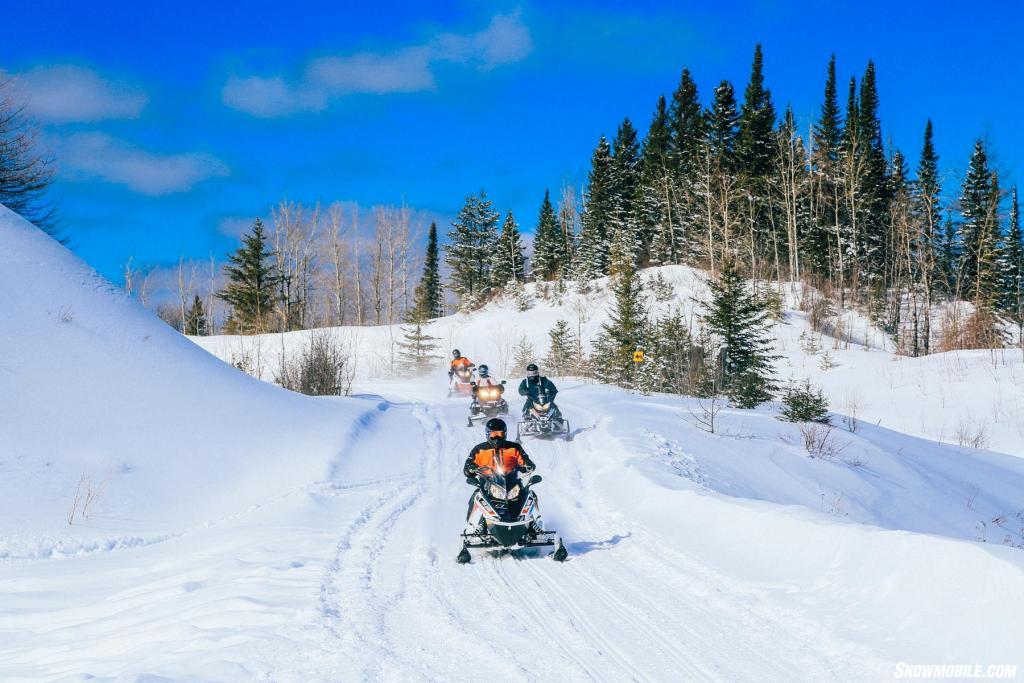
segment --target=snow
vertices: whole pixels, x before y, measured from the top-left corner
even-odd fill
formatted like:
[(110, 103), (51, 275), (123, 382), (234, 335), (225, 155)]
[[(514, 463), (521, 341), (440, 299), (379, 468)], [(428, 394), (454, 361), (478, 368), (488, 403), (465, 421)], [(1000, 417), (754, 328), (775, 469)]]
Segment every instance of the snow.
[[(477, 673), (512, 680), (876, 680), (891, 677), (897, 662), (1023, 664), (1017, 630), (1024, 598), (1021, 516), (1024, 476), (1019, 355), (978, 352), (903, 359), (865, 321), (849, 313), (848, 333), (862, 343), (828, 351), (837, 366), (821, 371), (820, 355), (800, 348), (809, 328), (788, 290), (786, 319), (777, 329), (782, 372), (824, 384), (844, 449), (832, 459), (807, 458), (795, 426), (778, 421), (773, 405), (753, 411), (724, 409), (714, 435), (695, 426), (695, 399), (631, 394), (609, 387), (561, 379), (559, 402), (575, 433), (574, 441), (529, 441), (526, 445), (545, 480), (536, 487), (545, 519), (566, 540), (570, 561), (477, 554), (468, 567), (454, 564), (469, 491), (461, 475), (462, 462), (481, 431), (465, 427), (465, 399), (445, 399), (445, 376), (413, 380), (387, 377), (394, 329), (333, 330), (353, 351), (359, 373), (354, 397), (313, 399), (254, 380), (215, 358), (258, 349), (269, 380), (278, 354), (298, 349), (307, 333), (189, 340), (176, 334), (102, 281), (68, 251), (0, 209), (0, 283), (10, 294), (0, 324), (0, 680), (462, 680)], [(476, 314), (451, 316), (432, 325), (432, 335), (505, 373), (512, 347), (524, 333), (540, 351), (555, 320), (566, 319), (590, 340), (604, 318), (609, 294), (602, 290), (521, 311), (499, 302)], [(688, 316), (703, 293), (699, 273), (684, 268), (662, 268)], [(110, 481), (88, 516), (66, 521), (81, 474)], [(993, 452), (947, 444), (967, 415), (987, 423)], [(842, 427), (843, 396), (856, 391), (857, 430)]]

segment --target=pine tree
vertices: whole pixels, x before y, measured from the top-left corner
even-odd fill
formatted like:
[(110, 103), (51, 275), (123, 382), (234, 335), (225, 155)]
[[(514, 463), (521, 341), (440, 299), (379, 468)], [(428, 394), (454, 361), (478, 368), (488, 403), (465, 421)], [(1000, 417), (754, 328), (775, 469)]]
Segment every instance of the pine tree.
[(444, 314), (444, 298), (439, 269), (439, 257), (437, 228), (436, 223), (432, 222), (429, 231), (422, 276), (420, 281), (415, 291), (414, 316), (417, 320), (424, 321), (440, 317)]
[(184, 333), (193, 336), (205, 336), (209, 335), (209, 328), (204, 306), (201, 298), (197, 294), (186, 316)]
[(1004, 298), (1003, 307), (1009, 320), (1018, 327), (1018, 343), (1024, 349), (1024, 237), (1020, 223), (1017, 188), (1014, 186), (1011, 193), (1011, 202), (1008, 229), (1003, 257)]
[(694, 341), (680, 311), (674, 310), (658, 318), (653, 326), (647, 342), (644, 366), (649, 382), (649, 391), (683, 394), (694, 394), (700, 376), (703, 359), (702, 349)]
[(627, 117), (619, 127), (613, 143), (613, 153), (611, 179), (612, 212), (611, 231), (611, 242), (609, 254), (609, 272), (613, 274), (636, 268), (643, 245), (641, 239), (638, 216), (641, 196), (640, 153), (636, 130)]
[(738, 270), (734, 260), (728, 259), (723, 265), (718, 278), (709, 282), (711, 296), (703, 322), (707, 328), (717, 339), (724, 357), (721, 369), (722, 385), (738, 407), (750, 408), (770, 399), (775, 387), (772, 364), (776, 357), (771, 354), (772, 343), (769, 332), (771, 321), (765, 301), (750, 289)]
[(241, 247), (227, 258), (229, 262), (224, 269), (228, 281), (226, 287), (216, 295), (232, 307), (225, 327), (229, 333), (246, 334), (256, 334), (269, 331), (278, 282), (271, 260), (272, 255), (261, 220), (257, 218), (251, 233), (243, 236)]
[(961, 274), (962, 261), (962, 248), (957, 227), (953, 221), (951, 212), (947, 212), (946, 220), (943, 225), (942, 236), (940, 241), (937, 270), (940, 274), (942, 283), (949, 297), (960, 296), (959, 285), (962, 279)]
[(550, 199), (550, 193), (546, 190), (539, 214), (538, 221), (534, 236), (532, 271), (534, 279), (549, 281), (561, 276), (567, 260), (568, 252), (565, 236), (559, 223)]
[(612, 180), (612, 163), (611, 148), (606, 138), (602, 136), (592, 156), (582, 220), (582, 226), (579, 251), (576, 258), (577, 274), (583, 280), (599, 277), (608, 274), (610, 233), (614, 210)]
[(498, 234), (497, 225), (500, 216), (482, 189), (478, 194), (470, 194), (452, 224), (453, 229), (448, 233), (450, 243), (445, 247), (446, 261), (451, 270), (451, 288), (461, 300), (463, 306), (475, 307), (481, 304), (490, 292), (491, 280), (490, 274), (492, 257)]
[(510, 283), (522, 283), (525, 279), (525, 261), (521, 237), (513, 213), (509, 210), (504, 221), (502, 229), (495, 246), (491, 271), (491, 286), (498, 289), (507, 288)]
[(775, 112), (770, 92), (764, 85), (762, 48), (758, 43), (755, 48), (751, 77), (744, 94), (744, 100), (738, 120), (738, 131), (736, 139), (736, 156), (738, 169), (750, 179), (755, 180), (763, 178), (771, 173), (774, 153), (773, 134), (775, 124)]
[(808, 379), (801, 383), (792, 383), (784, 389), (782, 399), (783, 406), (780, 412), (779, 419), (790, 422), (815, 422), (826, 424), (830, 422), (830, 417), (828, 411), (828, 402), (820, 388), (812, 386)]
[(621, 273), (614, 284), (613, 291), (615, 302), (608, 321), (602, 327), (594, 342), (594, 353), (593, 362), (597, 378), (604, 382), (625, 387), (633, 387), (635, 369), (633, 359), (634, 351), (644, 346), (648, 333), (648, 323), (642, 284), (636, 272), (631, 269)]

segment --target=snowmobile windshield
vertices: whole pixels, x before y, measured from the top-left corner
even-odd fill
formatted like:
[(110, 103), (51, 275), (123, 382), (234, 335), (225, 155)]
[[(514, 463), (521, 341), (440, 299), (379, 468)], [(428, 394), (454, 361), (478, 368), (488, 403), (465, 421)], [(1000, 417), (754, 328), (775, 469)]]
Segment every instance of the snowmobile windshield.
[(519, 477), (518, 472), (512, 472), (507, 474), (503, 474), (494, 470), (490, 470), (483, 474), (483, 489), (490, 498), (501, 501), (518, 499), (523, 489)]

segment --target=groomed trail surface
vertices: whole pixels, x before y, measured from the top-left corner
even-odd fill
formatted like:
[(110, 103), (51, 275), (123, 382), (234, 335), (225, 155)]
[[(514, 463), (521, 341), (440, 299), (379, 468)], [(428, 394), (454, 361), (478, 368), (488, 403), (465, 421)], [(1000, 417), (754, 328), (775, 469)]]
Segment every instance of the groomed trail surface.
[[(536, 487), (547, 525), (561, 532), (571, 556), (563, 565), (540, 553), (500, 556), (477, 550), (469, 566), (455, 564), (469, 491), (460, 470), (465, 456), (482, 431), (465, 427), (465, 399), (445, 399), (436, 382), (376, 385), (376, 393), (349, 399), (361, 412), (323, 480), (284, 492), (260, 505), (141, 547), (97, 551), (60, 559), (22, 559), (0, 566), (0, 678), (26, 681), (97, 676), (100, 680), (157, 676), (211, 680), (453, 680), (496, 675), (509, 680), (874, 680), (887, 675), (895, 661), (945, 661), (948, 657), (1013, 662), (1017, 652), (1010, 627), (1001, 636), (991, 623), (1009, 623), (1024, 584), (1020, 561), (953, 539), (868, 529), (790, 508), (720, 497), (692, 467), (652, 476), (650, 460), (636, 459), (618, 436), (606, 388), (577, 385), (564, 389), (558, 401), (575, 426), (574, 442), (530, 440), (525, 444), (545, 480)], [(996, 583), (964, 593), (963, 583), (981, 576)], [(973, 615), (981, 603), (987, 618)]]

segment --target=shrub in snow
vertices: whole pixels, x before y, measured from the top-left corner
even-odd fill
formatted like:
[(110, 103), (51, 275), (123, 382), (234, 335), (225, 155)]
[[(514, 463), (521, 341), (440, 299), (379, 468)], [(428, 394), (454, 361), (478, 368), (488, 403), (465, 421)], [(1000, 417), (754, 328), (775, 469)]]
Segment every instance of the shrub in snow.
[(810, 457), (817, 459), (831, 460), (837, 457), (847, 446), (848, 442), (841, 442), (836, 438), (834, 428), (829, 424), (823, 424), (815, 422), (802, 422), (798, 427), (804, 447)]
[(298, 359), (288, 359), (283, 356), (276, 380), (283, 388), (309, 395), (323, 396), (332, 395), (348, 395), (351, 389), (352, 375), (347, 363), (347, 354), (327, 330), (318, 330), (311, 333), (309, 344), (302, 352)]
[(808, 379), (799, 384), (792, 384), (784, 389), (782, 400), (782, 408), (779, 419), (790, 422), (806, 422), (829, 423), (828, 403), (820, 388), (812, 386)]

